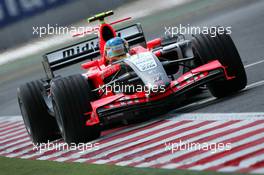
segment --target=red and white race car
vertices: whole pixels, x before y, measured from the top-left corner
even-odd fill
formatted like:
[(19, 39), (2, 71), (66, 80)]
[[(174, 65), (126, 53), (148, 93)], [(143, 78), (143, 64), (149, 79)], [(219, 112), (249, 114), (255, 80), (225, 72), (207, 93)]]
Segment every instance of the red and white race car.
[[(26, 83), (18, 88), (18, 100), (26, 128), (34, 143), (42, 143), (62, 137), (68, 143), (82, 143), (99, 137), (103, 126), (112, 122), (162, 114), (173, 108), (183, 101), (187, 94), (198, 87), (206, 85), (214, 97), (220, 98), (244, 89), (247, 83), (246, 74), (238, 52), (229, 34), (218, 34), (214, 37), (209, 34), (202, 34), (194, 35), (190, 41), (179, 35), (175, 37), (159, 38), (150, 41), (146, 41), (140, 24), (134, 24), (116, 31), (112, 26), (121, 20), (109, 24), (105, 22), (104, 18), (114, 13), (109, 11), (90, 18), (90, 22), (99, 20), (101, 25), (97, 28), (99, 36), (55, 51), (44, 55), (43, 66), (47, 76), (40, 80)], [(128, 41), (130, 48), (130, 56), (112, 64), (107, 64), (104, 51), (105, 43), (116, 35)], [(54, 71), (85, 60), (89, 61), (81, 65), (87, 72), (64, 77), (56, 75)], [(126, 87), (116, 89), (116, 86)]]

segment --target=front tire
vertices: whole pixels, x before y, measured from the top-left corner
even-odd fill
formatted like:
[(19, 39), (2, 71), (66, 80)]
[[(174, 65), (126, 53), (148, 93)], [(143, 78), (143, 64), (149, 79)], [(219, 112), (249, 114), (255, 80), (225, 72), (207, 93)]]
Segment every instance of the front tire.
[(53, 98), (53, 104), (54, 110), (59, 127), (63, 138), (68, 144), (75, 143), (84, 143), (88, 141), (94, 140), (100, 136), (100, 130), (99, 125), (93, 126), (86, 126), (85, 124), (89, 116), (85, 116), (84, 114), (92, 111), (91, 107), (90, 102), (95, 99), (95, 98), (91, 90), (91, 87), (88, 81), (81, 75), (74, 75), (67, 77), (58, 79), (51, 83), (51, 90)]
[(47, 111), (48, 109), (43, 99), (42, 94), (41, 94), (43, 90), (45, 90), (40, 80), (36, 80), (38, 81), (33, 81), (20, 86), (17, 91), (18, 101), (21, 112), (23, 119), (25, 125), (28, 133), (35, 144), (43, 143), (47, 143), (48, 141), (52, 141), (61, 137), (59, 133), (58, 127), (55, 118), (48, 113)]
[(230, 36), (226, 32), (223, 34), (218, 34), (214, 37), (209, 34), (202, 34), (194, 35), (192, 41), (194, 51), (197, 55), (202, 63), (204, 64), (216, 59), (218, 59), (222, 65), (227, 67), (227, 72), (229, 76), (234, 76), (234, 79), (228, 80), (216, 81), (208, 84), (208, 87), (213, 96), (220, 98), (243, 89), (244, 89), (247, 84), (247, 78), (245, 70), (239, 54), (235, 45)]

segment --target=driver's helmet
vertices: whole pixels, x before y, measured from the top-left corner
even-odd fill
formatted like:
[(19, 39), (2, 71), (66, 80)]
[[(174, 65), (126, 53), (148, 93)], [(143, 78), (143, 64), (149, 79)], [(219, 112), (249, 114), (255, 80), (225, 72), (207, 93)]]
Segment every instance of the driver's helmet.
[(120, 60), (126, 57), (128, 52), (129, 52), (128, 42), (125, 40), (119, 37), (114, 37), (106, 42), (105, 47), (105, 56), (107, 60), (108, 63), (112, 63), (112, 62)]

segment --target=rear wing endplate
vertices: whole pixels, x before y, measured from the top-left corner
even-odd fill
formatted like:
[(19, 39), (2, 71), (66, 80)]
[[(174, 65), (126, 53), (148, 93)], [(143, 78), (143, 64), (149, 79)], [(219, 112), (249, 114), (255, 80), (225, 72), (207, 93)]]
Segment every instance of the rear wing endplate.
[[(43, 60), (42, 63), (46, 74), (48, 79), (52, 79), (54, 76), (54, 71), (58, 70), (71, 65), (81, 62), (85, 60), (92, 60), (99, 56), (100, 56), (98, 37), (94, 37), (85, 41), (66, 47), (46, 54), (43, 56)], [(146, 42), (142, 28), (140, 24), (136, 24), (117, 30), (117, 36), (124, 38), (129, 44), (129, 46), (137, 45), (141, 45), (146, 46)]]

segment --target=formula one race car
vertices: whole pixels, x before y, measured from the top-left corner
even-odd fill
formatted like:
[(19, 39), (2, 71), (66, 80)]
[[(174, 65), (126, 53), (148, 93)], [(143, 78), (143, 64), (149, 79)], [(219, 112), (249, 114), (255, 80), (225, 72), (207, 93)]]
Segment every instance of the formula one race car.
[[(180, 35), (169, 37), (159, 38), (146, 42), (140, 23), (116, 30), (111, 26), (126, 19), (107, 24), (104, 19), (114, 13), (110, 11), (89, 18), (89, 22), (100, 20), (100, 25), (96, 29), (99, 36), (46, 54), (43, 60), (43, 66), (46, 73), (46, 78), (21, 85), (18, 89), (18, 101), (26, 128), (34, 143), (42, 143), (57, 139), (62, 137), (67, 143), (83, 143), (99, 137), (103, 126), (113, 122), (132, 119), (136, 118), (163, 114), (184, 100), (187, 94), (198, 87), (206, 85), (212, 95), (219, 98), (224, 97), (245, 88), (247, 81), (246, 74), (238, 52), (230, 36), (226, 33), (213, 36), (209, 34), (201, 34), (193, 35), (191, 41)], [(106, 61), (104, 49), (106, 42), (116, 36), (124, 39), (128, 42), (130, 50), (128, 57), (110, 64)], [(54, 74), (54, 71), (85, 60), (90, 60), (82, 64), (82, 68), (88, 71), (85, 73), (64, 77)], [(115, 90), (114, 86), (126, 86)]]

